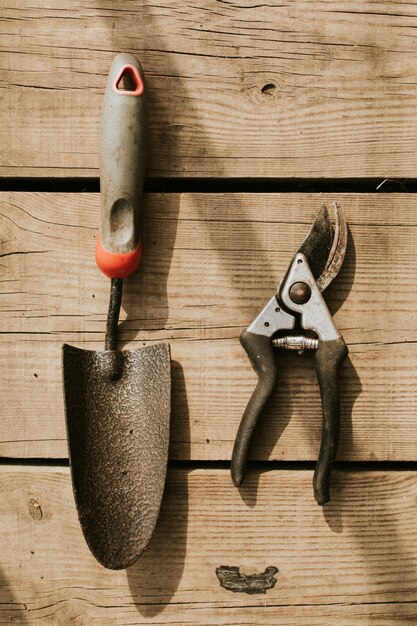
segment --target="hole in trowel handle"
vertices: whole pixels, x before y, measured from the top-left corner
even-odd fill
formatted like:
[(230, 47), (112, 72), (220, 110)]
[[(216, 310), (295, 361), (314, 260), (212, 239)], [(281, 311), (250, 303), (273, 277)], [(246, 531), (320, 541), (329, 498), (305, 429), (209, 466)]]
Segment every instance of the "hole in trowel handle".
[(117, 83), (116, 87), (118, 91), (135, 91), (138, 85), (135, 77), (130, 67), (126, 67), (124, 71), (120, 77)]
[(121, 95), (140, 96), (144, 91), (144, 84), (138, 68), (133, 65), (124, 65), (116, 76), (113, 84), (113, 88), (115, 92)]

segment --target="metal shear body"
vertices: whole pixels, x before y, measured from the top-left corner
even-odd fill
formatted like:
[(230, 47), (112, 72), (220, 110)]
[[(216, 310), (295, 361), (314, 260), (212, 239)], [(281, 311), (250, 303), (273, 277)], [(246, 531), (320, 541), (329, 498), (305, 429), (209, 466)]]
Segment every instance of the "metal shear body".
[[(329, 501), (330, 477), (338, 446), (340, 422), (340, 397), (338, 379), (339, 366), (348, 353), (347, 346), (335, 325), (321, 293), (337, 274), (343, 262), (347, 244), (347, 225), (341, 208), (334, 203), (335, 223), (333, 227), (327, 208), (322, 207), (307, 238), (293, 258), (276, 295), (271, 298), (258, 316), (240, 336), (240, 340), (258, 376), (258, 382), (243, 415), (236, 438), (232, 456), (231, 471), (234, 484), (238, 486), (242, 482), (250, 440), (258, 419), (276, 384), (278, 372), (274, 348), (297, 350), (301, 352), (307, 349), (316, 350), (315, 361), (321, 396), (323, 417), (321, 446), (313, 481), (315, 499), (320, 506)], [(283, 330), (293, 331), (296, 326), (302, 331), (311, 331), (315, 335), (293, 334), (277, 337)]]

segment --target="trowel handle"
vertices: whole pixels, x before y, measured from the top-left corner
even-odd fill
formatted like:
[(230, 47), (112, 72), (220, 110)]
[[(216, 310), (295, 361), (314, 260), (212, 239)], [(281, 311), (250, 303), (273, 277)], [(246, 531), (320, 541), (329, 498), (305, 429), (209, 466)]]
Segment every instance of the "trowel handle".
[(138, 59), (131, 54), (121, 53), (114, 59), (108, 77), (102, 113), (100, 156), (101, 222), (96, 249), (96, 262), (100, 269), (111, 278), (126, 278), (136, 270), (141, 260), (140, 214), (147, 150), (146, 94), (142, 69)]

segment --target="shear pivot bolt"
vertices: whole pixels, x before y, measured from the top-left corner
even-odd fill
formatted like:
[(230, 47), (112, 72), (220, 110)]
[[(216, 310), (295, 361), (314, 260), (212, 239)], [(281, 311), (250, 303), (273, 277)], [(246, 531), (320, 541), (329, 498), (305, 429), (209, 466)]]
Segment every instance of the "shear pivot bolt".
[(311, 296), (311, 289), (309, 285), (303, 282), (296, 282), (290, 287), (289, 292), (289, 296), (292, 302), (302, 305), (308, 302)]

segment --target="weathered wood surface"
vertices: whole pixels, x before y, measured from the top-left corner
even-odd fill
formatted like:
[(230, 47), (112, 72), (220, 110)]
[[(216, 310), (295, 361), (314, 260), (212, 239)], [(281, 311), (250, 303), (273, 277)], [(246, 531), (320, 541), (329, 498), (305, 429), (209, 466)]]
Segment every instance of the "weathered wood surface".
[(2, 89), (1, 176), (97, 176), (99, 119), (106, 77), (114, 54), (124, 50), (139, 54), (145, 68), (150, 102), (151, 153), (148, 173), (152, 176), (245, 176), (314, 177), (379, 176), (414, 177), (417, 170), (417, 155), (415, 34), (417, 23), (417, 2), (358, 0), (296, 1), (275, 3), (206, 1), (184, 5), (178, 1), (150, 2), (80, 0), (75, 6), (53, 0), (17, 1), (1, 6), (0, 40)]
[[(148, 194), (145, 203), (144, 244), (145, 253), (142, 271), (126, 284), (121, 335), (125, 345), (136, 348), (152, 340), (170, 340), (173, 362), (172, 459), (229, 459), (238, 423), (257, 379), (237, 338), (275, 290), (291, 257), (304, 237), (321, 202), (336, 199), (344, 206), (352, 234), (344, 267), (325, 297), (350, 348), (350, 359), (342, 368), (343, 422), (339, 460), (411, 460), (417, 458), (417, 362), (416, 339), (417, 323), (415, 289), (417, 268), (415, 195), (382, 195), (236, 194)], [(63, 457), (67, 455), (63, 408), (60, 348), (65, 341), (84, 348), (102, 346), (110, 282), (94, 267), (94, 245), (99, 217), (98, 194), (43, 194), (5, 193), (0, 195), (1, 269), (0, 318), (0, 394), (2, 413), (0, 424), (0, 451), (3, 456)], [(287, 354), (282, 357), (282, 375), (264, 420), (255, 438), (251, 454), (253, 459), (312, 460), (317, 458), (321, 426), (321, 409), (312, 356)]]
[[(417, 474), (413, 472), (335, 472), (336, 493), (332, 502), (322, 510), (313, 500), (310, 471), (273, 471), (251, 475), (240, 493), (232, 486), (227, 470), (170, 470), (160, 519), (149, 549), (132, 569), (119, 572), (108, 571), (97, 564), (85, 545), (75, 513), (68, 469), (2, 466), (0, 473), (2, 551), (1, 555), (0, 624), (79, 625), (199, 624), (301, 626), (357, 626), (414, 624), (417, 620)], [(260, 573), (272, 565), (278, 569), (276, 586), (263, 595), (233, 593), (219, 586), (215, 569), (225, 565), (239, 567), (244, 574)]]

